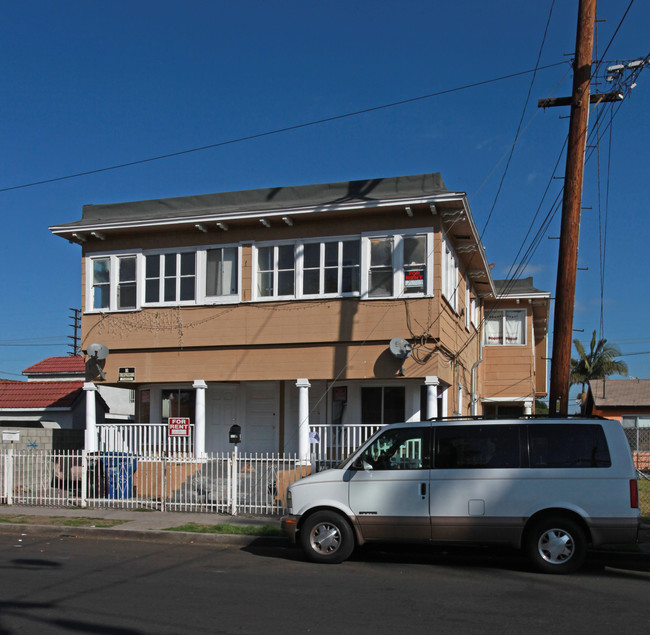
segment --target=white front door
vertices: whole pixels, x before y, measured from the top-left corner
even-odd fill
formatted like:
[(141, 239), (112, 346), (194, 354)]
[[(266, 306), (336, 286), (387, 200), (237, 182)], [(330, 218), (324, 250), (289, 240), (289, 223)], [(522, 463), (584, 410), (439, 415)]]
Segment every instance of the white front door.
[(279, 382), (249, 382), (242, 385), (245, 392), (245, 412), (242, 422), (239, 422), (242, 428), (242, 444), (240, 449), (245, 452), (278, 452), (279, 444), (279, 395), (280, 387)]
[(206, 401), (206, 431), (205, 446), (206, 452), (227, 452), (233, 449), (229, 441), (229, 430), (234, 423), (238, 423), (237, 418), (238, 391), (239, 385), (209, 385)]

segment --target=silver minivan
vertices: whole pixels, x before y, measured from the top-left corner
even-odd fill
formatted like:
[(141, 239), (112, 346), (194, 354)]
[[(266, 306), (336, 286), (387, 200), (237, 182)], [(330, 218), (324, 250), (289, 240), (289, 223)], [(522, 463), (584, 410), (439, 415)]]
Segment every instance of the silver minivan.
[(639, 524), (637, 480), (630, 449), (620, 422), (603, 419), (543, 419), (472, 420), (403, 422), (383, 427), (339, 467), (308, 476), (288, 487), (288, 515), (281, 520), (284, 531), (293, 541), (298, 542), (311, 561), (336, 564), (348, 558), (356, 546), (372, 541), (439, 543), (507, 544), (524, 550), (541, 572), (569, 573), (582, 565), (588, 546), (636, 542)]

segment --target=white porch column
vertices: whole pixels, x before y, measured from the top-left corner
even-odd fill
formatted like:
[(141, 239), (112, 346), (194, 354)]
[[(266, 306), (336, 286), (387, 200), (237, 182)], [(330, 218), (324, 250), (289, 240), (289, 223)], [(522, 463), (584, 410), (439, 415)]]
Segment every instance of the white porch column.
[(96, 413), (96, 396), (97, 388), (93, 382), (84, 382), (83, 389), (85, 392), (86, 414), (85, 437), (85, 448), (87, 452), (96, 452), (98, 447), (97, 440)]
[(195, 414), (194, 437), (194, 446), (195, 458), (202, 458), (205, 454), (205, 394), (208, 386), (204, 380), (196, 379), (193, 384), (195, 391)]
[(437, 403), (438, 395), (438, 387), (440, 383), (438, 376), (425, 376), (426, 394), (427, 397), (426, 402), (426, 409), (427, 409), (425, 418), (428, 419), (437, 418), (438, 414)]
[(309, 388), (312, 386), (307, 378), (299, 378), (296, 383), (299, 390), (298, 413), (298, 458), (302, 461), (309, 462), (310, 458), (309, 429)]
[(532, 415), (533, 401), (532, 399), (526, 399), (524, 402), (524, 415)]

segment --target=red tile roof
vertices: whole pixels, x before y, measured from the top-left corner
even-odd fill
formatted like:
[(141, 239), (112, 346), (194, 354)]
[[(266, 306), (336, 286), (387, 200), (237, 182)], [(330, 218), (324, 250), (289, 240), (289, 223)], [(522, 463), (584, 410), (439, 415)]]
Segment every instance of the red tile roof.
[(64, 356), (62, 357), (53, 357), (47, 358), (23, 370), (23, 374), (27, 375), (42, 374), (64, 373), (67, 374), (76, 373), (80, 374), (85, 372), (85, 364), (83, 358), (79, 356)]
[(13, 408), (17, 409), (57, 407), (70, 408), (82, 391), (84, 381), (34, 381), (28, 382), (22, 382), (0, 383), (0, 408)]

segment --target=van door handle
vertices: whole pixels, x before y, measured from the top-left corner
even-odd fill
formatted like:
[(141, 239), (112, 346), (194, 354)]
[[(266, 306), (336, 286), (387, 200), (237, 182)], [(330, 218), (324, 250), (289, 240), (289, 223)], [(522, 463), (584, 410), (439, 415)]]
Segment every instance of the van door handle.
[(421, 483), (420, 490), (420, 494), (422, 498), (425, 498), (426, 496), (426, 492), (427, 486), (426, 488), (426, 483)]

